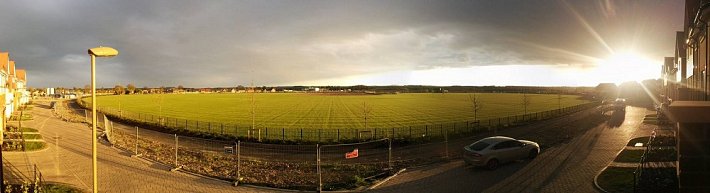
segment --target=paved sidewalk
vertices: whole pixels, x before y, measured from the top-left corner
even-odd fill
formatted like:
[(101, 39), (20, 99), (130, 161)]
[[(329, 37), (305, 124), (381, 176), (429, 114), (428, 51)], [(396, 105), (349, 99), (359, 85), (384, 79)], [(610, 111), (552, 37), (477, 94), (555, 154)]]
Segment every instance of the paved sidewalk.
[[(92, 183), (91, 167), (91, 135), (90, 128), (85, 124), (65, 122), (53, 116), (51, 110), (46, 108), (49, 103), (37, 105), (31, 112), (35, 120), (23, 122), (23, 126), (39, 129), (49, 148), (34, 152), (5, 152), (3, 158), (6, 177), (15, 179), (19, 178), (32, 179), (32, 167), (35, 163), (44, 176), (45, 180), (70, 184), (89, 191)], [(168, 167), (130, 157), (130, 154), (103, 144), (99, 144), (98, 152), (99, 180), (99, 192), (274, 192), (265, 190), (243, 187), (234, 187), (229, 183), (185, 174), (178, 172), (170, 172)]]

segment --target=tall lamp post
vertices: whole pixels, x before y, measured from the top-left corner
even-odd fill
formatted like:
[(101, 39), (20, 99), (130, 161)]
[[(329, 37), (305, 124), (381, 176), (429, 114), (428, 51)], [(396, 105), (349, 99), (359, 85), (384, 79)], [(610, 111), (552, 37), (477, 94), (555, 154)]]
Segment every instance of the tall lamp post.
[(96, 125), (97, 121), (96, 102), (96, 96), (95, 73), (95, 57), (112, 57), (118, 55), (118, 51), (113, 48), (100, 46), (100, 47), (88, 49), (88, 53), (91, 58), (91, 71), (92, 109), (92, 161), (93, 193), (98, 193), (98, 179), (97, 175), (98, 171), (97, 164), (97, 130)]

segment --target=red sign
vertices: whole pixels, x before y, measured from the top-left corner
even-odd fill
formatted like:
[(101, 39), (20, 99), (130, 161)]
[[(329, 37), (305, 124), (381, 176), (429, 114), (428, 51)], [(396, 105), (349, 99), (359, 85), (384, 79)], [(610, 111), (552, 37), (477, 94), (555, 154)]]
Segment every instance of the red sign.
[(351, 152), (349, 152), (345, 153), (345, 158), (347, 159), (356, 158), (360, 155), (358, 153), (358, 149), (355, 149)]

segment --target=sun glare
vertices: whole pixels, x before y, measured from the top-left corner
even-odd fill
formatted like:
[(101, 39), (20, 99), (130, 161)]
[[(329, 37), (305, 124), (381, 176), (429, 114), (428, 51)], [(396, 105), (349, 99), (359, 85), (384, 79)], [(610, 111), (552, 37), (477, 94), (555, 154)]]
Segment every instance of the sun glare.
[(605, 59), (598, 62), (595, 71), (598, 79), (608, 82), (619, 83), (629, 81), (639, 81), (647, 79), (652, 79), (656, 78), (661, 64), (659, 61), (652, 60), (645, 56), (631, 51), (624, 52), (618, 52)]

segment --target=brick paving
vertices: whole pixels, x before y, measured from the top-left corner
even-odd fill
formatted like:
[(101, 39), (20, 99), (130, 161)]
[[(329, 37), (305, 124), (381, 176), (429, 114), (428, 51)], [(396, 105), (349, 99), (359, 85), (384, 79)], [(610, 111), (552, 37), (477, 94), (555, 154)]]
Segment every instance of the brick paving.
[(629, 139), (635, 136), (649, 136), (653, 128), (641, 126), (644, 115), (650, 112), (645, 109), (632, 107), (628, 107), (623, 122), (617, 127), (606, 124), (590, 130), (566, 144), (550, 149), (512, 176), (483, 192), (598, 192), (593, 184), (593, 180), (597, 173), (610, 163), (616, 157), (617, 153), (625, 147)]
[[(518, 128), (501, 134), (516, 136), (530, 136), (542, 129), (557, 127), (561, 124), (563, 129), (558, 137), (574, 137), (564, 143), (555, 145), (543, 151), (537, 158), (531, 161), (519, 161), (504, 166), (494, 171), (466, 167), (461, 160), (457, 159), (450, 162), (419, 168), (411, 169), (377, 188), (372, 192), (597, 192), (593, 184), (593, 180), (597, 173), (613, 160), (619, 151), (623, 149), (630, 138), (637, 136), (649, 136), (653, 128), (642, 123), (644, 115), (652, 112), (642, 108), (628, 107), (627, 112), (619, 119), (613, 119), (606, 123), (583, 131), (578, 135), (572, 135), (575, 127), (572, 120), (579, 119), (571, 117), (562, 118), (562, 121), (554, 121), (540, 127), (528, 128)], [(527, 132), (527, 134), (521, 134), (516, 132)], [(549, 131), (541, 134), (548, 135)]]
[[(43, 137), (47, 142), (48, 148), (34, 152), (5, 152), (3, 156), (4, 171), (6, 179), (33, 179), (32, 167), (35, 163), (43, 174), (46, 181), (58, 182), (70, 184), (85, 190), (91, 190), (92, 177), (91, 172), (91, 135), (90, 128), (86, 124), (65, 122), (53, 116), (51, 111), (48, 107), (48, 102), (37, 102), (39, 103), (31, 112), (34, 116), (34, 120), (23, 122), (23, 126), (31, 127), (39, 130)], [(178, 172), (169, 172), (170, 167), (145, 161), (130, 157), (129, 154), (104, 144), (98, 145), (99, 187), (99, 192), (273, 192), (275, 191), (243, 187), (233, 187), (230, 183), (190, 175)]]

